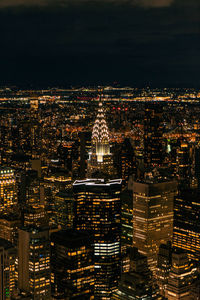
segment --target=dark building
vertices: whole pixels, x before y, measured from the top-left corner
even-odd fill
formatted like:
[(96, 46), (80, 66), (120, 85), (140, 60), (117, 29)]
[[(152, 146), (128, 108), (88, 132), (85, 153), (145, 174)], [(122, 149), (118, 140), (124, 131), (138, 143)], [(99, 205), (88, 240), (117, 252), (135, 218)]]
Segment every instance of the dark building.
[(193, 287), (195, 283), (197, 275), (196, 273), (197, 269), (195, 268), (194, 264), (190, 262), (188, 258), (187, 253), (179, 249), (175, 249), (173, 253), (172, 254), (172, 264), (171, 269), (169, 273), (169, 277), (166, 291), (166, 295), (167, 299), (172, 300), (180, 300), (178, 299), (186, 300), (191, 299)]
[(94, 273), (93, 250), (90, 239), (89, 234), (74, 230), (66, 230), (53, 233), (51, 236), (51, 277), (52, 293), (53, 299), (81, 299), (94, 299)]
[(28, 206), (27, 206), (23, 213), (23, 218), (24, 224), (22, 224), (26, 227), (33, 226), (40, 227), (47, 226), (48, 224), (48, 222), (47, 215), (43, 206), (38, 204), (39, 205), (35, 204), (36, 205)]
[(15, 278), (16, 274), (16, 264), (17, 252), (13, 245), (9, 242), (3, 239), (0, 239), (0, 300), (11, 299), (11, 295), (12, 295), (16, 286)]
[(128, 247), (132, 247), (133, 243), (133, 192), (129, 190), (124, 190), (121, 194), (122, 207), (121, 210), (121, 223), (122, 227), (121, 238), (121, 242), (122, 246)]
[(18, 234), (18, 229), (21, 225), (21, 221), (19, 215), (9, 214), (5, 214), (0, 216), (0, 238), (4, 239), (11, 242), (13, 245), (17, 246)]
[(95, 299), (110, 299), (112, 292), (115, 291), (120, 277), (120, 259), (121, 243), (120, 239), (121, 233), (121, 203), (120, 198), (121, 180), (112, 180), (106, 181), (103, 179), (89, 179), (84, 181), (76, 181), (74, 184), (75, 206), (75, 217), (74, 222), (76, 230), (81, 230), (88, 231), (92, 237), (94, 249), (95, 279)]
[(67, 191), (62, 191), (56, 194), (54, 202), (55, 215), (56, 221), (56, 225), (61, 227), (63, 229), (68, 229), (73, 227), (74, 209), (74, 202), (73, 191), (71, 190), (65, 190)]
[(117, 169), (119, 178), (123, 179), (122, 180), (122, 188), (126, 188), (128, 184), (129, 176), (133, 174), (135, 171), (136, 162), (134, 160), (134, 150), (129, 139), (127, 137), (120, 146), (118, 151), (117, 152)]
[(191, 177), (191, 169), (192, 161), (190, 155), (190, 148), (188, 143), (186, 142), (182, 142), (178, 150), (177, 151), (177, 175), (179, 183), (179, 189), (185, 189), (190, 187)]
[(121, 213), (121, 249), (122, 259), (121, 257), (122, 263), (122, 272), (128, 272), (130, 268), (129, 249), (133, 244), (133, 192), (130, 190), (125, 189), (127, 190), (122, 191), (121, 194), (121, 200), (122, 204)]
[(200, 225), (199, 221), (200, 215), (200, 195), (196, 189), (189, 189), (181, 191), (177, 197), (175, 197), (174, 206), (174, 223), (173, 242), (173, 246), (178, 247), (184, 250), (188, 253), (189, 257), (198, 261), (199, 261), (200, 257)]
[(80, 139), (80, 173), (79, 175), (80, 179), (84, 179), (86, 178), (87, 170), (87, 163), (88, 157), (91, 147), (91, 132), (90, 132), (85, 131), (81, 132), (79, 137)]
[(130, 252), (130, 270), (128, 273), (122, 274), (122, 277), (119, 283), (119, 286), (117, 291), (113, 293), (111, 299), (115, 300), (140, 299), (149, 300), (154, 298), (156, 294), (153, 288), (152, 284), (151, 273), (148, 267), (147, 258), (139, 253), (137, 249), (138, 248), (132, 248)]
[(144, 167), (151, 166), (157, 166), (162, 165), (164, 156), (163, 147), (163, 120), (162, 118), (163, 114), (163, 110), (161, 105), (157, 105), (148, 103), (145, 103), (144, 120), (143, 122), (144, 126), (144, 151), (143, 155), (144, 159)]
[(161, 244), (159, 248), (158, 258), (156, 275), (158, 287), (159, 287), (159, 291), (160, 295), (165, 296), (167, 286), (169, 275), (170, 269), (171, 271), (172, 257), (172, 247), (171, 242), (169, 242), (165, 244)]

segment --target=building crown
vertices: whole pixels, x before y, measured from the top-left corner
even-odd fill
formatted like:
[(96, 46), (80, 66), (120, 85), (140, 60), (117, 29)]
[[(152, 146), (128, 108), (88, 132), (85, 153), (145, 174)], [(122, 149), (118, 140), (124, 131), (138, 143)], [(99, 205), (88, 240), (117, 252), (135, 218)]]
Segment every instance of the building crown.
[(109, 133), (107, 124), (105, 118), (104, 110), (103, 109), (103, 105), (100, 98), (98, 111), (96, 119), (93, 127), (92, 136), (92, 143), (95, 144), (99, 143), (104, 144), (108, 144), (109, 142)]

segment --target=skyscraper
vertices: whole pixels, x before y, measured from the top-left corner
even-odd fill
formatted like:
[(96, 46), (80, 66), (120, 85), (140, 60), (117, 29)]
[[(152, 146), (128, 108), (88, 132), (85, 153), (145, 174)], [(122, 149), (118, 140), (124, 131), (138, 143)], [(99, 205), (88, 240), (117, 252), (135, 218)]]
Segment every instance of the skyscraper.
[(157, 281), (157, 283), (159, 287), (159, 291), (160, 295), (165, 296), (166, 289), (168, 281), (170, 269), (171, 269), (172, 253), (172, 247), (171, 242), (169, 242), (165, 244), (161, 244), (159, 248), (158, 258), (156, 275)]
[(121, 250), (122, 258), (121, 256), (122, 264), (122, 272), (128, 272), (130, 268), (130, 264), (129, 251), (133, 244), (133, 192), (130, 190), (125, 190), (121, 192), (121, 200), (122, 204), (121, 211)]
[(155, 271), (157, 260), (157, 256), (160, 244), (165, 243), (168, 241), (172, 241), (173, 231), (173, 205), (174, 197), (177, 191), (177, 183), (173, 181), (167, 180), (152, 173), (149, 173), (143, 181), (138, 181), (133, 183), (133, 244), (143, 255), (147, 256), (149, 265), (152, 271)]
[(11, 296), (15, 288), (15, 275), (16, 269), (15, 262), (17, 255), (16, 249), (14, 247), (11, 243), (3, 239), (0, 239), (0, 300), (11, 299)]
[(200, 211), (199, 202), (200, 196), (198, 190), (192, 189), (182, 190), (179, 195), (175, 197), (174, 206), (174, 221), (173, 244), (174, 247), (178, 247), (182, 249), (187, 252), (188, 256), (193, 259), (199, 261), (200, 257), (200, 223), (199, 225)]
[(122, 207), (121, 210), (121, 220), (122, 230), (121, 239), (122, 246), (127, 247), (125, 248), (132, 247), (133, 243), (133, 192), (130, 190), (123, 190), (121, 194)]
[(93, 250), (90, 239), (89, 235), (83, 232), (78, 231), (71, 229), (53, 233), (51, 236), (51, 273), (52, 294), (55, 299), (94, 299), (94, 273)]
[(118, 290), (114, 292), (111, 299), (116, 300), (121, 300), (134, 299), (132, 300), (140, 299), (149, 300), (154, 298), (155, 294), (155, 292), (152, 286), (151, 272), (150, 271), (148, 267), (147, 261), (147, 257), (144, 256), (138, 252), (137, 248), (131, 248), (130, 255), (130, 261), (131, 263), (130, 272), (123, 274), (121, 280), (120, 279)]
[(61, 227), (63, 229), (68, 229), (73, 227), (74, 209), (74, 204), (73, 191), (71, 190), (65, 190), (67, 191), (62, 191), (57, 194), (56, 194), (54, 202), (56, 225)]
[(99, 102), (99, 106), (97, 115), (93, 129), (92, 136), (91, 148), (91, 152), (89, 154), (88, 166), (87, 173), (87, 177), (90, 178), (103, 177), (108, 176), (109, 178), (113, 177), (114, 173), (113, 162), (113, 158), (111, 152), (110, 153), (109, 134), (108, 129), (103, 108), (102, 102)]
[(171, 270), (169, 274), (169, 278), (167, 287), (166, 294), (167, 299), (172, 300), (180, 299), (185, 300), (191, 299), (192, 291), (196, 278), (196, 269), (193, 264), (194, 263), (189, 262), (187, 254), (179, 249), (176, 249), (172, 255), (172, 265)]
[(117, 169), (119, 176), (122, 180), (122, 187), (125, 188), (126, 188), (128, 184), (129, 176), (136, 172), (135, 171), (134, 167), (136, 167), (136, 163), (134, 161), (134, 150), (129, 139), (127, 137), (120, 146), (116, 156), (117, 156)]
[(188, 143), (186, 142), (182, 142), (179, 149), (177, 151), (177, 174), (179, 182), (179, 188), (181, 189), (185, 189), (190, 186), (191, 176), (191, 166), (192, 162), (190, 156), (190, 148)]
[(16, 183), (16, 179), (14, 174), (14, 170), (10, 168), (5, 168), (1, 167), (0, 170), (0, 199), (1, 203), (0, 208), (0, 212), (8, 212), (8, 210), (12, 211), (12, 210), (17, 204), (17, 198)]
[(74, 183), (75, 205), (75, 229), (83, 231), (88, 231), (92, 237), (94, 250), (95, 280), (95, 299), (110, 299), (112, 292), (116, 289), (120, 273), (120, 217), (121, 203), (120, 198), (121, 180), (110, 180), (106, 181), (103, 179), (90, 179), (83, 181), (77, 181)]
[(77, 230), (86, 231), (90, 233), (92, 239), (94, 252), (95, 280), (95, 299), (110, 299), (112, 292), (116, 289), (120, 275), (121, 231), (120, 225), (121, 217), (121, 202), (120, 195), (122, 179), (111, 180), (114, 176), (113, 159), (110, 152), (109, 135), (102, 103), (100, 101), (96, 120), (93, 128), (91, 152), (89, 155), (87, 174), (89, 178), (100, 178), (98, 179), (89, 179), (75, 182), (73, 186), (75, 198), (75, 210), (74, 225)]
[(161, 105), (157, 105), (150, 103), (145, 103), (144, 126), (144, 165), (145, 167), (150, 166), (157, 166), (162, 164), (163, 160), (163, 151), (162, 138), (163, 132), (162, 111), (162, 107)]
[(49, 233), (47, 229), (32, 227), (26, 227), (28, 228), (19, 229), (18, 253), (19, 259), (18, 265), (19, 277), (19, 288), (26, 292), (30, 292), (33, 300), (50, 299), (50, 248)]
[(87, 168), (87, 160), (89, 151), (91, 147), (91, 132), (86, 131), (82, 131), (79, 136), (80, 138), (80, 175), (79, 173), (80, 179), (84, 179), (86, 178)]
[(16, 246), (17, 245), (18, 235), (18, 229), (21, 225), (21, 221), (19, 216), (9, 214), (7, 215), (3, 215), (1, 219), (0, 217), (0, 238), (4, 239), (11, 242), (12, 244)]

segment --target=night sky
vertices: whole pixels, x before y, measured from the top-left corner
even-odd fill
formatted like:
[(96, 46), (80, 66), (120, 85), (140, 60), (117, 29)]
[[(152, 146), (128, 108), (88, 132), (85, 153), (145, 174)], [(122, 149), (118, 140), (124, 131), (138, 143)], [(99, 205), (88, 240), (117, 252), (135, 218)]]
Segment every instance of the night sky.
[(0, 85), (8, 84), (40, 86), (57, 86), (99, 84), (112, 84), (116, 82), (122, 85), (141, 86), (188, 86), (200, 87), (200, 0), (95, 0), (91, 1), (83, 0), (0, 0)]

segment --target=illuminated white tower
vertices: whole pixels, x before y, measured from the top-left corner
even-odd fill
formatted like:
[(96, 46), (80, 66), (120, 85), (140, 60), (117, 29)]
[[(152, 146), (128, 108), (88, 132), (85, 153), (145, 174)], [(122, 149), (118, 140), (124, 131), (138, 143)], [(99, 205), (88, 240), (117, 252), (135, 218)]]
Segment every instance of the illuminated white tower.
[(93, 127), (92, 136), (92, 142), (91, 153), (89, 153), (88, 167), (87, 171), (89, 172), (87, 174), (89, 178), (98, 177), (100, 174), (100, 177), (107, 175), (109, 178), (113, 177), (114, 173), (113, 162), (112, 154), (110, 153), (109, 134), (108, 127), (105, 118), (102, 102), (100, 100), (97, 116), (95, 123)]

